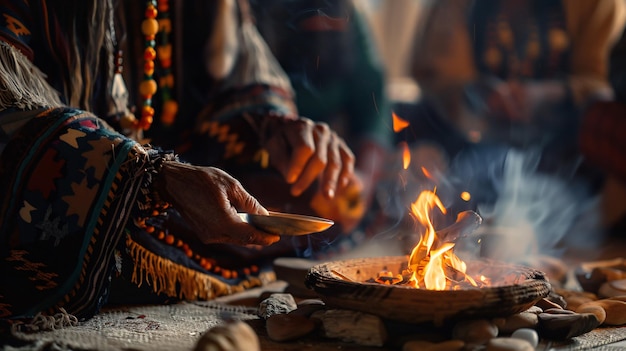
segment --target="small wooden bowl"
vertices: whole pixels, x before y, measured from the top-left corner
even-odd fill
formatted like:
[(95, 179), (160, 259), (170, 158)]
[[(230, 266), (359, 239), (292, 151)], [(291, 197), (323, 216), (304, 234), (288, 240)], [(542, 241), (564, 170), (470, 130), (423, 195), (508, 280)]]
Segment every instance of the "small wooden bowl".
[(369, 313), (392, 320), (410, 323), (432, 322), (436, 325), (440, 325), (447, 321), (465, 318), (480, 318), (503, 317), (524, 311), (549, 294), (551, 287), (544, 274), (531, 268), (483, 260), (466, 262), (469, 272), (481, 274), (491, 278), (494, 286), (457, 290), (429, 290), (400, 285), (388, 285), (367, 282), (370, 278), (375, 278), (379, 272), (386, 270), (400, 273), (409, 260), (406, 256), (383, 257), (351, 259), (320, 264), (313, 267), (307, 273), (305, 283), (309, 288), (313, 289), (328, 306), (336, 308), (351, 309)]

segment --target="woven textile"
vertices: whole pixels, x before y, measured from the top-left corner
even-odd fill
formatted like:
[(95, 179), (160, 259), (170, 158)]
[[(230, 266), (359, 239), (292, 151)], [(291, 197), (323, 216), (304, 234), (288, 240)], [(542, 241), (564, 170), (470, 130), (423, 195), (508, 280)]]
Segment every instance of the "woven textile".
[[(257, 319), (256, 308), (226, 305), (214, 302), (197, 302), (161, 305), (122, 307), (105, 309), (93, 318), (76, 326), (43, 333), (14, 335), (19, 339), (30, 342), (28, 346), (17, 348), (5, 348), (1, 350), (54, 350), (134, 350), (141, 351), (146, 350), (161, 351), (192, 350), (202, 333), (215, 326), (230, 320), (250, 320)], [(611, 346), (610, 344), (626, 339), (626, 327), (612, 327), (610, 328), (598, 328), (587, 334), (574, 338), (568, 342), (552, 343), (542, 342), (536, 350), (574, 351), (583, 350), (620, 350), (619, 346)], [(321, 349), (327, 349), (328, 340), (320, 340)], [(285, 344), (285, 350), (292, 350), (294, 346)], [(306, 343), (314, 345), (310, 339)]]
[(74, 327), (67, 327), (52, 331), (32, 334), (17, 333), (13, 335), (22, 340), (30, 342), (29, 346), (18, 348), (18, 350), (40, 350), (49, 349), (52, 344), (58, 349), (77, 350), (144, 350), (159, 351), (192, 350), (199, 337), (210, 328), (230, 320), (241, 320), (258, 319), (255, 308), (251, 308), (239, 306), (231, 306), (210, 302), (200, 302), (196, 303), (181, 303), (170, 305), (157, 305), (111, 308), (104, 310), (94, 317)]

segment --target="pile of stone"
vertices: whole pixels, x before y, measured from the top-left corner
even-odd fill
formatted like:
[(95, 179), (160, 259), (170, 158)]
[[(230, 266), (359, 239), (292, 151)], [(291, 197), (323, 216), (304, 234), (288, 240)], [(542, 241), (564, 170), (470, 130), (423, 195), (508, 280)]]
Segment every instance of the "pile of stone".
[[(400, 327), (404, 335), (399, 336), (398, 324), (390, 323), (375, 315), (352, 310), (331, 308), (318, 299), (309, 299), (298, 302), (289, 294), (283, 293), (272, 294), (261, 302), (258, 315), (266, 321), (267, 334), (273, 341), (284, 342), (297, 340), (313, 333), (320, 336), (365, 346), (393, 346), (405, 351), (422, 350), (534, 350), (540, 340), (564, 341), (586, 333), (602, 325), (613, 326), (626, 324), (626, 295), (603, 298), (596, 298), (593, 294), (581, 292), (577, 293), (571, 292), (562, 296), (556, 294), (540, 301), (534, 306), (525, 311), (503, 318), (493, 318), (462, 320), (431, 330), (430, 337), (424, 338), (423, 325), (415, 326), (413, 335), (410, 326), (404, 325)], [(566, 308), (568, 303), (572, 303), (571, 308)]]

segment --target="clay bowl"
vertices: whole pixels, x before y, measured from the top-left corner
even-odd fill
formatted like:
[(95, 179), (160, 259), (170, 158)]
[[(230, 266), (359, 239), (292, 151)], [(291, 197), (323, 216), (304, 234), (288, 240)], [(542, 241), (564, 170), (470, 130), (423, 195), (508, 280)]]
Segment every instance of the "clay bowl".
[(410, 323), (432, 322), (438, 326), (445, 322), (465, 318), (480, 318), (503, 317), (524, 311), (549, 294), (551, 287), (544, 274), (531, 268), (485, 260), (467, 261), (468, 273), (483, 275), (492, 279), (492, 285), (488, 287), (441, 291), (421, 289), (400, 285), (386, 285), (366, 281), (376, 277), (383, 269), (399, 273), (406, 265), (409, 257), (403, 256), (382, 257), (350, 259), (319, 264), (308, 270), (306, 277), (305, 284), (316, 292), (329, 307), (356, 310), (373, 314), (392, 320)]

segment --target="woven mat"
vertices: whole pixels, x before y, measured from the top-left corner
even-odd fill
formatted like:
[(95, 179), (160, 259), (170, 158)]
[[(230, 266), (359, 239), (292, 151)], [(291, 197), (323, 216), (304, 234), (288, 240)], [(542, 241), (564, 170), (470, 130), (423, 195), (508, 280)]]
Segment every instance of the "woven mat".
[[(197, 340), (206, 330), (229, 320), (248, 320), (259, 319), (256, 315), (256, 308), (228, 305), (212, 302), (196, 302), (165, 305), (137, 306), (106, 309), (93, 318), (77, 326), (35, 334), (20, 334), (18, 338), (31, 343), (27, 346), (18, 348), (7, 347), (2, 350), (70, 350), (141, 351), (145, 350), (160, 351), (193, 350)], [(593, 349), (611, 351), (622, 350), (626, 348), (608, 345), (626, 339), (626, 327), (616, 328), (599, 328), (582, 336), (574, 338), (568, 343), (542, 343), (536, 350), (572, 351)], [(308, 340), (309, 350), (315, 350), (312, 340)]]
[(613, 327), (609, 328), (598, 328), (581, 336), (573, 338), (570, 341), (561, 343), (548, 343), (542, 342), (537, 348), (537, 350), (548, 350), (569, 351), (588, 350), (592, 349), (597, 351), (602, 350), (609, 350), (613, 351), (620, 350), (626, 350), (626, 346), (612, 346), (609, 344), (618, 342), (626, 339), (626, 327)]
[(197, 340), (204, 332), (213, 327), (229, 320), (241, 320), (258, 319), (255, 308), (239, 306), (232, 306), (208, 302), (198, 302), (196, 303), (180, 303), (172, 305), (161, 305), (137, 306), (107, 309), (89, 320), (82, 323), (75, 327), (69, 327), (53, 331), (34, 334), (22, 334), (16, 335), (19, 339), (33, 343), (28, 346), (15, 349), (8, 347), (4, 350), (39, 350), (50, 349), (50, 345), (55, 345), (54, 349), (67, 350), (102, 350), (109, 351), (132, 350), (141, 351), (145, 350), (160, 351), (193, 350)]

